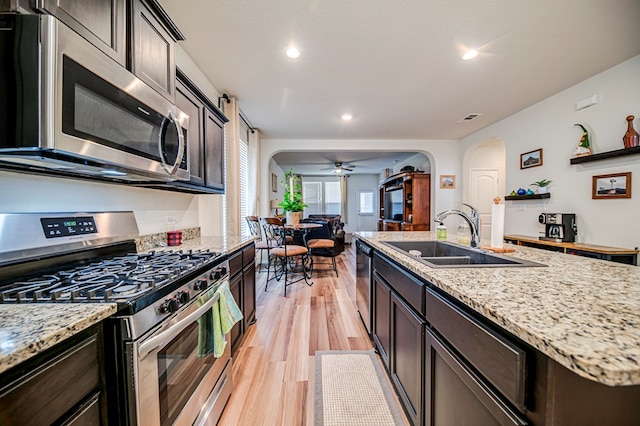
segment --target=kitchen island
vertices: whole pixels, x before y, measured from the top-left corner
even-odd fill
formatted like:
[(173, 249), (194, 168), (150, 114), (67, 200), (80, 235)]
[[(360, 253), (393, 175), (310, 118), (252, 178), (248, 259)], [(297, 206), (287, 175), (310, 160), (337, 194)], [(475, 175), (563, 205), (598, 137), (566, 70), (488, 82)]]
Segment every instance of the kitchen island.
[[(482, 379), (484, 370), (473, 363), (473, 356), (465, 353), (463, 340), (456, 344), (456, 336), (446, 341), (447, 322), (440, 320), (441, 316), (452, 314), (447, 320), (460, 325), (472, 324), (475, 330), (464, 339), (473, 339), (487, 330), (486, 334), (504, 342), (515, 369), (523, 369), (513, 377), (524, 382), (514, 384), (513, 397), (500, 387), (502, 378), (494, 380), (487, 372), (489, 393), (506, 395), (503, 405), (517, 413), (512, 423), (564, 424), (575, 412), (568, 399), (574, 393), (574, 404), (583, 404), (584, 419), (598, 423), (597, 411), (610, 406), (627, 412), (635, 421), (639, 416), (637, 402), (640, 392), (640, 268), (518, 246), (514, 246), (514, 257), (544, 264), (544, 267), (452, 268), (432, 268), (382, 243), (386, 241), (414, 241), (435, 240), (435, 232), (364, 232), (356, 235), (378, 253), (378, 276), (374, 256), (374, 300), (377, 294), (384, 296), (386, 290), (376, 292), (376, 288), (387, 286), (392, 295), (390, 332), (384, 329), (379, 337), (373, 329), (374, 341), (392, 342), (388, 367), (397, 389), (414, 412), (414, 423), (430, 424), (437, 386), (429, 383), (435, 377), (432, 353), (438, 353), (439, 338), (452, 347), (455, 353), (471, 366), (471, 370)], [(405, 362), (403, 350), (398, 351), (398, 360), (393, 360), (393, 345), (405, 344), (398, 336), (410, 341), (401, 331), (411, 324), (415, 327), (416, 348), (422, 348), (424, 356), (408, 360), (424, 367), (425, 383), (414, 383), (404, 389), (397, 361)], [(423, 285), (423, 302), (407, 300), (409, 292), (398, 286), (405, 275), (410, 283)], [(401, 316), (396, 306), (409, 305), (411, 323), (393, 325), (393, 321)], [(435, 338), (418, 341), (422, 326), (422, 336), (433, 334)], [(417, 390), (411, 399), (409, 390), (425, 388), (423, 396)], [(634, 407), (627, 407), (627, 401), (637, 401)]]

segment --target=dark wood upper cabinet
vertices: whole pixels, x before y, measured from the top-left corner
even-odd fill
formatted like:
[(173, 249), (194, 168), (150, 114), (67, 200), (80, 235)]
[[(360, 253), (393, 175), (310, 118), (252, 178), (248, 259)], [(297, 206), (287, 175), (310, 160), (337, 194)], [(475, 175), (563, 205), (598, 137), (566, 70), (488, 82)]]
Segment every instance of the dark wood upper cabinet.
[(167, 30), (151, 7), (152, 3), (142, 0), (134, 0), (132, 6), (131, 32), (132, 36), (130, 53), (131, 57), (131, 69), (134, 74), (165, 97), (173, 101), (175, 97), (175, 46), (176, 40), (171, 33)]
[(107, 0), (95, 2), (91, 1), (65, 0), (36, 0), (35, 5), (35, 10), (49, 14), (56, 17), (124, 67), (126, 67), (127, 63), (126, 0)]
[(204, 109), (204, 105), (190, 89), (179, 79), (176, 84), (176, 105), (181, 111), (189, 116), (189, 125), (187, 131), (187, 146), (189, 162), (190, 179), (190, 183), (200, 185), (204, 185), (205, 181), (204, 160), (203, 144), (204, 138), (204, 128), (203, 121), (205, 114)]
[(225, 124), (228, 120), (199, 88), (179, 69), (177, 69), (176, 98), (176, 104), (180, 110), (189, 116), (189, 128), (187, 132), (187, 148), (189, 155), (190, 182), (174, 182), (163, 187), (171, 187), (176, 190), (194, 193), (224, 193), (225, 185), (224, 155), (225, 149)]
[(205, 115), (204, 149), (206, 166), (205, 173), (205, 186), (224, 192), (225, 184), (224, 153), (224, 124), (226, 120), (223, 115), (216, 110), (206, 109)]

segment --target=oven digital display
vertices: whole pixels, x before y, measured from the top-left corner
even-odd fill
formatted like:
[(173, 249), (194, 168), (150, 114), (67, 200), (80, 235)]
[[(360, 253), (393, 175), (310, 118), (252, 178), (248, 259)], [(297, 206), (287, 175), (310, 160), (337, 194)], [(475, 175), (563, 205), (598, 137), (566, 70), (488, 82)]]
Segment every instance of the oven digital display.
[(84, 217), (58, 218), (42, 218), (40, 219), (43, 229), (46, 238), (54, 238), (97, 233), (97, 229), (94, 217), (90, 216)]

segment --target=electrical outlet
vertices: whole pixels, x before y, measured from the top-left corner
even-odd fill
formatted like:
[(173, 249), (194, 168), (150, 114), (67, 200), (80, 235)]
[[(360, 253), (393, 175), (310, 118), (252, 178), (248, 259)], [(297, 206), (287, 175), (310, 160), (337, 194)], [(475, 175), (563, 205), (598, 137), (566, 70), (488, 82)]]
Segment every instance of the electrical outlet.
[(175, 224), (177, 222), (175, 217), (173, 216), (166, 216), (165, 219), (165, 223), (166, 225)]

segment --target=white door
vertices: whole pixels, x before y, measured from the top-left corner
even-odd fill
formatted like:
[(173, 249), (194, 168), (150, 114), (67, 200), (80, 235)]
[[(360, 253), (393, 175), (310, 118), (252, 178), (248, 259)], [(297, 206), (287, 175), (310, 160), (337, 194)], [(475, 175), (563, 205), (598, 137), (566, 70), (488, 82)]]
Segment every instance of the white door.
[(374, 215), (375, 207), (376, 194), (373, 189), (357, 189), (357, 227), (356, 231), (375, 231), (377, 228), (377, 222)]
[(470, 204), (480, 212), (480, 239), (490, 241), (491, 237), (491, 216), (493, 200), (496, 197), (502, 197), (499, 193), (499, 183), (500, 173), (498, 169), (470, 169)]

